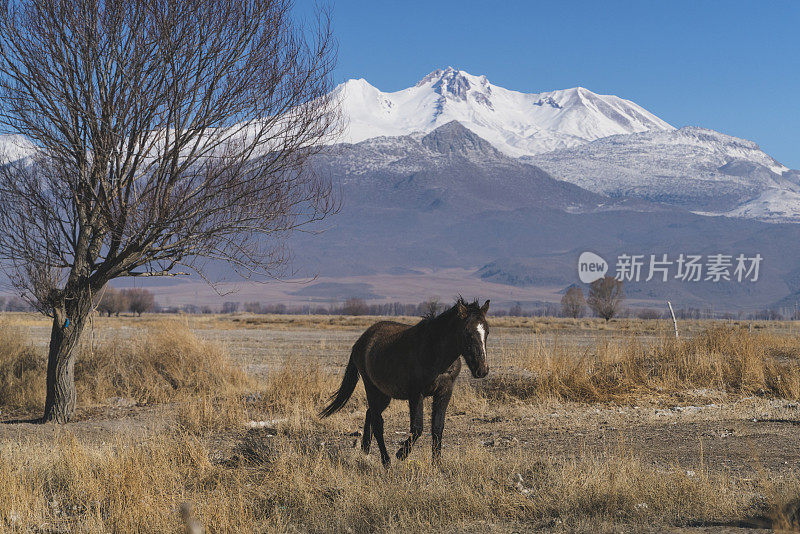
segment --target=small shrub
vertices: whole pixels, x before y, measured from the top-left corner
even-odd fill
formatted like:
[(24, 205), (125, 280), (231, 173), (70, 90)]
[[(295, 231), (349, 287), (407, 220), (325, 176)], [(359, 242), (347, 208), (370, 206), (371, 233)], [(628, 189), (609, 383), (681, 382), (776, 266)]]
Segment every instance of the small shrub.
[(135, 338), (116, 337), (102, 344), (94, 351), (83, 350), (76, 363), (76, 380), (79, 392), (79, 400), (100, 402), (109, 397), (129, 397), (143, 403), (165, 402), (184, 396), (232, 395), (252, 385), (252, 381), (242, 369), (232, 363), (218, 344), (200, 339), (180, 322), (163, 321), (154, 327), (148, 328), (141, 337)]
[(503, 357), (507, 364), (525, 372), (490, 375), (486, 382), (487, 394), (493, 398), (508, 396), (521, 399), (546, 398), (584, 402), (624, 401), (642, 395), (663, 396), (701, 388), (721, 390), (734, 394), (768, 396), (795, 400), (800, 399), (800, 342), (796, 339), (727, 326), (712, 326), (690, 339), (677, 340), (667, 334), (651, 342), (645, 342), (633, 337), (612, 341), (603, 338), (592, 347), (576, 350), (574, 346), (533, 344), (508, 353)]
[(26, 334), (17, 326), (7, 321), (0, 321), (0, 406), (30, 410), (38, 409), (43, 405), (45, 393), (46, 367), (46, 360), (42, 352), (34, 347), (30, 342)]
[[(103, 402), (110, 397), (129, 397), (141, 403), (159, 403), (189, 396), (231, 396), (253, 386), (253, 380), (241, 369), (229, 360), (221, 347), (213, 342), (201, 340), (185, 326), (177, 322), (162, 321), (145, 330), (141, 336), (134, 338), (118, 336), (101, 343), (92, 351), (86, 342), (82, 344), (75, 365), (75, 377), (79, 403), (84, 405)], [(46, 374), (46, 356), (44, 350), (34, 348), (20, 330), (9, 324), (0, 324), (0, 405), (28, 410), (40, 410), (44, 401)]]

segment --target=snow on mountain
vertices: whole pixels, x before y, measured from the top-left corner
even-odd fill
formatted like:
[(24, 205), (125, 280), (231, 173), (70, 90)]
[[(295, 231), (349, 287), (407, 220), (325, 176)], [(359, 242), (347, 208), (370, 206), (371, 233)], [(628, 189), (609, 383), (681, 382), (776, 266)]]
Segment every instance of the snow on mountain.
[[(347, 81), (336, 88), (348, 126), (340, 142), (357, 143), (368, 140), (353, 163), (353, 173), (373, 172), (385, 165), (415, 167), (410, 141), (456, 120), (504, 154), (538, 166), (554, 176), (599, 194), (672, 204), (700, 214), (750, 218), (776, 222), (800, 220), (800, 172), (792, 171), (763, 152), (756, 143), (699, 127), (685, 127), (678, 130), (633, 102), (612, 95), (598, 95), (582, 87), (548, 92), (527, 94), (495, 86), (484, 76), (476, 76), (450, 67), (430, 73), (412, 87), (395, 92), (382, 92), (363, 79)], [(491, 154), (475, 152), (472, 159), (493, 158)]]
[[(583, 145), (523, 158), (555, 176), (595, 192), (613, 196), (633, 197), (675, 204), (700, 213), (762, 218), (785, 212), (787, 218), (794, 218), (791, 213), (800, 212), (796, 199), (800, 198), (800, 177), (762, 151), (756, 143), (697, 127), (685, 127), (678, 130), (647, 132), (607, 137)], [(758, 200), (768, 190), (782, 191), (787, 194), (772, 193)], [(757, 202), (752, 207), (742, 208), (748, 202)]]
[(718, 214), (733, 217), (757, 219), (767, 221), (800, 221), (800, 192), (774, 188), (770, 188), (765, 190), (755, 198), (731, 210)]
[(491, 143), (505, 154), (516, 157), (536, 154), (574, 146), (611, 135), (650, 131), (671, 131), (673, 127), (633, 102), (611, 95), (598, 95), (582, 87), (548, 92), (528, 94), (510, 90), (494, 85), (484, 76), (477, 76), (449, 67), (432, 72), (412, 87), (395, 92), (382, 92), (363, 79), (347, 81), (336, 88), (348, 126), (339, 142), (355, 143), (371, 138), (385, 136), (392, 137), (429, 132), (440, 126), (456, 120)]
[[(680, 306), (750, 306), (765, 306), (793, 294), (799, 286), (800, 251), (785, 245), (800, 240), (800, 224), (766, 224), (755, 219), (775, 216), (775, 206), (787, 198), (742, 194), (738, 198), (751, 202), (750, 211), (729, 217), (712, 217), (692, 213), (680, 207), (633, 198), (609, 198), (553, 177), (538, 167), (503, 154), (471, 130), (454, 120), (426, 134), (372, 138), (359, 143), (330, 146), (314, 156), (313, 163), (320, 176), (328, 176), (343, 198), (342, 210), (333, 218), (322, 239), (310, 233), (297, 236), (292, 249), (301, 266), (352, 283), (352, 276), (375, 277), (374, 294), (391, 295), (393, 281), (385, 273), (410, 274), (404, 282), (420, 293), (432, 269), (469, 269), (486, 282), (523, 287), (530, 286), (560, 290), (576, 281), (575, 263), (581, 251), (594, 250), (609, 261), (623, 253), (645, 255), (689, 251), (693, 254), (761, 254), (764, 261), (756, 292), (750, 284), (702, 282), (696, 283), (626, 283), (626, 293), (634, 299), (669, 299)], [(800, 183), (800, 172), (775, 173), (767, 167), (742, 158), (749, 149), (747, 145), (727, 147), (738, 158), (714, 160), (718, 174), (734, 181), (758, 174), (765, 183), (774, 178)], [(725, 196), (730, 184), (721, 180), (708, 197)], [(655, 145), (654, 162), (669, 152), (661, 145)], [(675, 147), (664, 141), (677, 154), (687, 150), (688, 140)], [(716, 148), (719, 139), (704, 141)], [(743, 205), (732, 202), (724, 211)]]
[(0, 136), (0, 163), (14, 161), (32, 154), (35, 149), (33, 144), (27, 139), (19, 135), (5, 134)]
[(486, 210), (511, 210), (533, 206), (575, 212), (629, 208), (561, 180), (554, 179), (540, 169), (503, 154), (488, 142), (455, 120), (423, 135), (372, 138), (359, 143), (334, 146), (314, 156), (314, 166), (320, 173), (331, 177), (344, 194), (345, 202), (358, 213), (380, 207), (393, 211), (406, 207), (410, 213), (435, 209), (439, 216), (446, 218), (465, 210), (469, 213)]

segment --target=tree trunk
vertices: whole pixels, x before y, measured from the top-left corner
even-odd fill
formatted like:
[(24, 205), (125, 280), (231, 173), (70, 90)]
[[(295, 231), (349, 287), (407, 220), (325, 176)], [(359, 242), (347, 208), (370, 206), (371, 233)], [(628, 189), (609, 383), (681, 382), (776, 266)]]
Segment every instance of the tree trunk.
[(88, 290), (85, 294), (81, 292), (54, 313), (48, 359), (45, 408), (42, 422), (68, 423), (73, 416), (76, 404), (76, 393), (74, 377), (75, 349), (77, 345), (87, 317), (91, 309), (91, 300)]

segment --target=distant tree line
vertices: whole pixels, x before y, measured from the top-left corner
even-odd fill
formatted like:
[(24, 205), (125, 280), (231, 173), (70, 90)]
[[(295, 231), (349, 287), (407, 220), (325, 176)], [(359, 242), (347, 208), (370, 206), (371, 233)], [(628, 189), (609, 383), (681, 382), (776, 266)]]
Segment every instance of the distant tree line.
[[(288, 305), (281, 303), (264, 303), (256, 301), (250, 301), (242, 303), (234, 301), (223, 302), (220, 312), (224, 314), (236, 313), (240, 311), (253, 314), (304, 314), (327, 315), (356, 315), (421, 316), (439, 313), (445, 309), (445, 305), (436, 298), (430, 298), (416, 304), (398, 302), (371, 304), (362, 298), (353, 297), (341, 302), (322, 304)], [(188, 313), (214, 313), (213, 309), (207, 306), (186, 305), (179, 310)]]
[(139, 316), (143, 313), (154, 311), (155, 307), (155, 301), (154, 294), (150, 291), (143, 288), (117, 289), (108, 287), (98, 298), (96, 309), (102, 314), (118, 316), (120, 313), (127, 312), (133, 313)]
[(0, 312), (4, 311), (15, 312), (21, 312), (34, 311), (34, 308), (28, 302), (21, 298), (16, 296), (8, 297), (4, 297), (0, 296)]
[[(439, 313), (448, 305), (433, 296), (416, 304), (399, 302), (381, 303), (368, 303), (364, 298), (352, 297), (341, 302), (294, 305), (253, 301), (226, 301), (219, 307), (204, 305), (187, 304), (179, 306), (158, 306), (152, 291), (141, 288), (122, 289), (108, 288), (99, 298), (96, 309), (101, 313), (109, 316), (124, 313), (133, 313), (137, 315), (148, 312), (202, 314), (232, 314), (240, 312), (255, 314), (415, 316), (426, 316)], [(636, 318), (644, 320), (656, 320), (670, 318), (667, 308), (623, 308), (624, 294), (623, 284), (612, 277), (608, 276), (589, 285), (587, 295), (580, 285), (571, 286), (565, 291), (560, 303), (546, 302), (522, 303), (516, 302), (510, 308), (493, 310), (492, 315), (518, 317), (556, 317), (579, 318), (589, 316), (601, 317), (607, 320), (614, 318)], [(675, 315), (678, 320), (706, 319), (729, 320), (800, 320), (800, 310), (767, 308), (751, 312), (740, 311), (736, 313), (715, 311), (711, 308), (686, 307), (681, 308), (675, 307)], [(27, 302), (18, 297), (0, 297), (0, 311), (24, 312), (34, 310)]]

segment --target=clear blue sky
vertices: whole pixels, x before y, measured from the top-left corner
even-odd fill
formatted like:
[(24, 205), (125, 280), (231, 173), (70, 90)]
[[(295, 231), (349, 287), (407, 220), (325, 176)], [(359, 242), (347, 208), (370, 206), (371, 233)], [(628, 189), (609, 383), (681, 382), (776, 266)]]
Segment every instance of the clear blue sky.
[(800, 0), (786, 1), (580, 1), (396, 1), (332, 0), (335, 29), (340, 44), (336, 81), (362, 77), (385, 92), (408, 87), (430, 71), (449, 65), (476, 74), (485, 74), (491, 82), (510, 89), (532, 92), (583, 86), (597, 93), (614, 94), (634, 101), (675, 126), (698, 125), (755, 141), (768, 153), (789, 167), (800, 168)]

